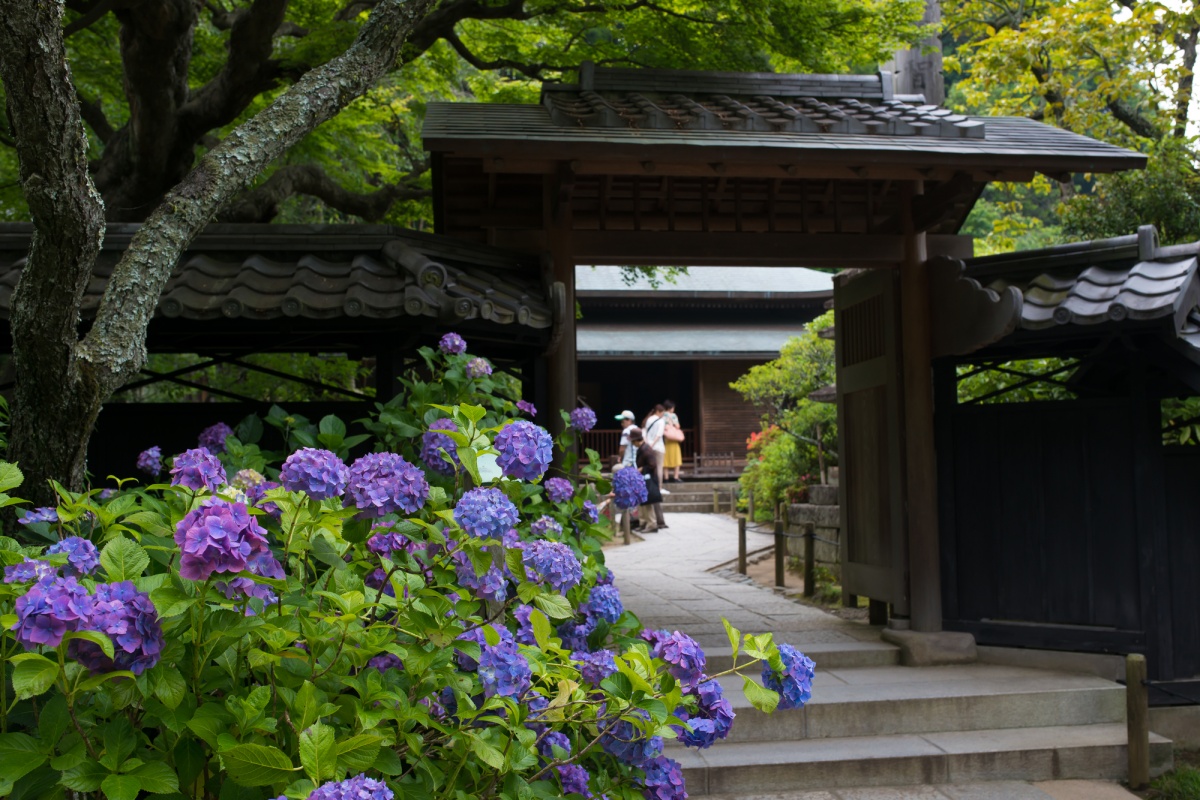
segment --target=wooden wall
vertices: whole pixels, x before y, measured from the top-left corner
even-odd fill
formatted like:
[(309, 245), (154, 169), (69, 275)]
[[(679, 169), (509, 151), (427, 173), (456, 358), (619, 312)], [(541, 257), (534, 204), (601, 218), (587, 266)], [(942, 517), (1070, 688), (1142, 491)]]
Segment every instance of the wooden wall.
[(760, 430), (761, 410), (743, 399), (741, 395), (729, 387), (730, 383), (745, 373), (756, 362), (744, 361), (697, 361), (697, 394), (701, 440), (697, 446), (697, 452), (708, 453), (733, 452), (737, 458), (745, 458), (746, 440), (751, 434)]

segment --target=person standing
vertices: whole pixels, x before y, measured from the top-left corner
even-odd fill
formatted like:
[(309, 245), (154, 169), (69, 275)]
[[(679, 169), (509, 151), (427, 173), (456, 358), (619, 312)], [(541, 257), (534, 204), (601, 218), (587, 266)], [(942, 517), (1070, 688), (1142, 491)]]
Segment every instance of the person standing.
[(665, 451), (665, 443), (664, 436), (666, 423), (665, 418), (665, 407), (661, 404), (656, 404), (644, 421), (642, 428), (645, 443), (654, 451), (656, 460), (655, 472), (660, 488), (663, 480), (663, 458)]
[[(631, 442), (636, 449), (636, 467), (646, 479), (647, 501), (640, 514), (643, 524), (641, 532), (651, 532), (669, 527), (665, 521), (662, 508), (662, 497), (656, 471), (659, 461), (657, 454), (645, 440), (642, 430), (633, 427), (630, 434)], [(648, 509), (653, 510), (654, 520), (650, 520)]]
[(630, 438), (630, 430), (634, 427), (635, 415), (631, 410), (625, 410), (614, 418), (621, 423), (621, 435), (619, 445), (620, 464), (628, 466), (634, 465), (636, 448), (631, 445)]
[[(681, 483), (682, 479), (680, 473), (682, 465), (682, 430), (679, 419), (675, 411), (676, 405), (672, 400), (666, 399), (662, 404), (665, 410), (664, 417), (664, 435), (663, 478), (665, 482)], [(668, 472), (673, 469), (675, 475), (671, 478)]]

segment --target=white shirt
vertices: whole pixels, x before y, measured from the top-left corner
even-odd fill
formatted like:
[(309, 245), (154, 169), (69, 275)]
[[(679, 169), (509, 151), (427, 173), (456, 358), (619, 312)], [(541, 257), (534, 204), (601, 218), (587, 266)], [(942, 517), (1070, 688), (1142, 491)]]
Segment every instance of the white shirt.
[(645, 441), (657, 452), (661, 453), (665, 452), (665, 443), (663, 440), (663, 436), (665, 429), (665, 416), (651, 417), (646, 427), (644, 434)]

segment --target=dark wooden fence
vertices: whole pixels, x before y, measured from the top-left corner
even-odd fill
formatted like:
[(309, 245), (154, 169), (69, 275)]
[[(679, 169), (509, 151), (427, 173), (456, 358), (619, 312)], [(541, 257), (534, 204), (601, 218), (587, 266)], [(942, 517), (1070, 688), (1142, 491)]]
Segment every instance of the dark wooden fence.
[[(597, 451), (603, 460), (619, 453), (621, 429), (605, 429), (595, 428), (582, 435), (583, 446)], [(695, 428), (684, 428), (685, 441), (681, 443), (684, 462), (689, 463), (693, 460), (695, 453)]]

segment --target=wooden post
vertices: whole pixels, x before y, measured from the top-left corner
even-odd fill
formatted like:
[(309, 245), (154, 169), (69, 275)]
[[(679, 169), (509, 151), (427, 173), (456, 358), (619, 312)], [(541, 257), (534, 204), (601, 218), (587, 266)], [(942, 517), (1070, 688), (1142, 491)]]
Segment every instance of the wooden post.
[(1147, 671), (1145, 656), (1141, 654), (1128, 654), (1126, 661), (1126, 677), (1128, 780), (1131, 789), (1138, 790), (1145, 788), (1149, 783), (1149, 722), (1148, 695), (1146, 683)]
[(785, 583), (786, 540), (784, 534), (784, 528), (782, 520), (776, 519), (774, 527), (774, 531), (775, 551), (774, 555), (775, 569), (775, 586), (783, 588)]
[(804, 553), (804, 596), (811, 599), (815, 594), (815, 526), (813, 522), (806, 522), (805, 526)]
[(875, 626), (888, 625), (888, 602), (874, 599), (869, 599), (868, 612), (869, 616), (868, 620), (870, 625)]
[(731, 516), (736, 519), (739, 516), (737, 507), (738, 503), (738, 491), (736, 486), (730, 488), (730, 506)]
[(570, 411), (575, 407), (577, 396), (577, 371), (575, 301), (575, 266), (572, 239), (573, 223), (571, 209), (570, 188), (573, 177), (565, 164), (557, 173), (545, 176), (543, 196), (543, 224), (546, 230), (547, 251), (545, 257), (548, 269), (554, 281), (562, 283), (565, 289), (564, 307), (562, 311), (561, 326), (562, 335), (556, 346), (548, 355), (547, 373), (550, 432), (555, 435), (561, 433), (564, 426), (559, 414), (560, 409)]
[(738, 517), (738, 572), (743, 575), (747, 575), (747, 547), (746, 530), (747, 522), (745, 517)]
[(901, 185), (900, 214), (904, 233), (905, 257), (900, 278), (904, 408), (902, 441), (905, 455), (905, 482), (909, 585), (908, 591), (912, 630), (935, 633), (942, 629), (940, 566), (937, 509), (937, 478), (934, 446), (930, 286), (925, 233), (916, 229), (913, 216), (914, 204), (923, 191), (922, 181)]
[(625, 545), (628, 545), (632, 543), (631, 527), (631, 515), (632, 509), (625, 509), (621, 516), (621, 525), (623, 533), (623, 540)]
[(713, 490), (713, 513), (718, 515), (720, 502), (719, 499), (719, 491), (716, 487)]

